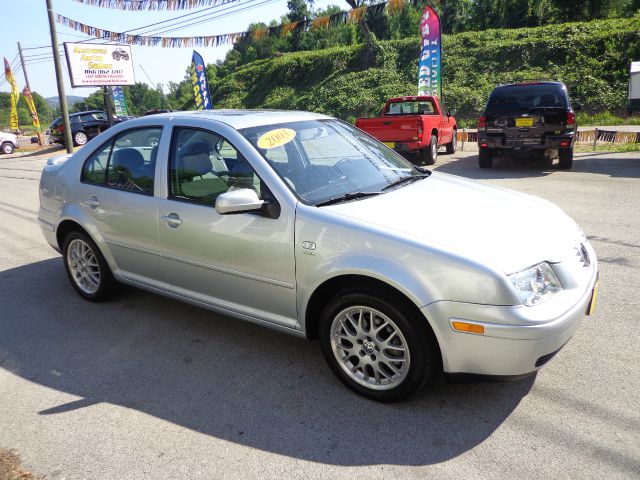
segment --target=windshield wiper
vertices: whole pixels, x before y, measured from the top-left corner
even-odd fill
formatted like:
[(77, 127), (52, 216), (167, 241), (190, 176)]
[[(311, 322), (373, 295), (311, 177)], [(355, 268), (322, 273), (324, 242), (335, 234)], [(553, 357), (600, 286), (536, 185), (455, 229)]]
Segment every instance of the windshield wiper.
[(343, 202), (378, 195), (382, 192), (354, 192), (352, 193), (348, 193), (344, 195), (337, 197), (331, 198), (327, 200), (318, 203), (315, 205), (319, 207), (324, 206)]
[(414, 175), (407, 176), (396, 181), (386, 186), (381, 190), (384, 191), (397, 186), (407, 183), (415, 181), (426, 178), (430, 176), (430, 173), (426, 174)]

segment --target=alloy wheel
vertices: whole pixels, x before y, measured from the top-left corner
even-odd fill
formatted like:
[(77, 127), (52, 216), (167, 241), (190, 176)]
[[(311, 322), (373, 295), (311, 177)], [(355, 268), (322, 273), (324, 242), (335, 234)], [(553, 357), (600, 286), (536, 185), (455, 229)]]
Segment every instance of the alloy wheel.
[(81, 239), (73, 239), (68, 247), (67, 254), (67, 263), (73, 280), (78, 288), (85, 293), (89, 295), (95, 294), (100, 286), (101, 278), (101, 272), (97, 257), (90, 246)]
[(353, 380), (359, 384), (374, 390), (388, 390), (396, 387), (406, 378), (410, 365), (410, 355), (408, 344), (399, 327), (387, 315), (376, 309), (364, 306), (351, 306), (338, 313), (333, 320), (331, 327), (330, 343), (334, 355), (341, 369)]

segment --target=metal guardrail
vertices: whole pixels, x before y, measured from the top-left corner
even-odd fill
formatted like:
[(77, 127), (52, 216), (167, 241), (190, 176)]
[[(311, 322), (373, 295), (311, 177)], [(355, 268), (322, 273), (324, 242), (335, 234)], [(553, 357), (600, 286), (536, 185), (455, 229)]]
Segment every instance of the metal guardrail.
[[(595, 128), (592, 130), (581, 130), (576, 133), (576, 143), (581, 144), (593, 144), (594, 150), (598, 143), (627, 144), (640, 143), (640, 132), (626, 132), (611, 130), (606, 130)], [(463, 128), (457, 132), (457, 138), (458, 142), (461, 146), (461, 150), (464, 150), (464, 143), (477, 143), (477, 131), (468, 132)]]

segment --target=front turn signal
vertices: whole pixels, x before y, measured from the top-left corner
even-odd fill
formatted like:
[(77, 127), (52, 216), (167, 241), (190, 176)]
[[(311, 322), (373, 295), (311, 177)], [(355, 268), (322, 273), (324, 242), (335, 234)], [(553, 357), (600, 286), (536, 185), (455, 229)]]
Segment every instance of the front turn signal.
[(459, 321), (452, 321), (452, 325), (454, 329), (461, 332), (468, 333), (480, 334), (480, 335), (484, 334), (484, 326), (476, 324)]

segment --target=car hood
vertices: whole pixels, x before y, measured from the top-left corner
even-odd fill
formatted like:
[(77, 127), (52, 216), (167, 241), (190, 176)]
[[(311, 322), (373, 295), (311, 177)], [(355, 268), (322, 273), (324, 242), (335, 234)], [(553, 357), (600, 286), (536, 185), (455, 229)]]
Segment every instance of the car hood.
[(429, 247), (438, 248), (493, 267), (508, 274), (516, 272), (543, 261), (558, 262), (566, 258), (582, 238), (582, 233), (577, 225), (560, 208), (545, 200), (510, 190), (486, 185), (451, 175), (434, 172), (428, 178), (400, 187), (385, 194), (360, 200), (324, 207), (334, 213), (374, 225), (389, 232), (418, 241)]

